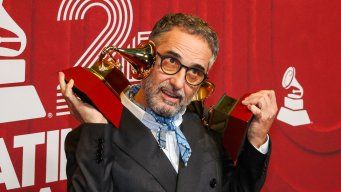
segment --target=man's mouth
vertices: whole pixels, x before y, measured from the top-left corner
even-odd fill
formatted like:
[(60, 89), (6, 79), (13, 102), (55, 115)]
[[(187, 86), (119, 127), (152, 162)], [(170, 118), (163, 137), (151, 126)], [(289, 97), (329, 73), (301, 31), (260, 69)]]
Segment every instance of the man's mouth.
[(182, 98), (182, 96), (166, 89), (162, 88), (161, 87), (161, 92), (163, 93), (162, 95), (164, 99), (172, 103), (176, 103), (180, 101)]

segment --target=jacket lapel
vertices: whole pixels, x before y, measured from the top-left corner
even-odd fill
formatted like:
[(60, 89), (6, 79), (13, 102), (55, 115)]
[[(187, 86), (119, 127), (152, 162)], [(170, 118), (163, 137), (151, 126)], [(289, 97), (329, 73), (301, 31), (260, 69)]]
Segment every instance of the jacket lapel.
[(156, 140), (149, 129), (142, 124), (130, 111), (124, 108), (122, 114), (122, 116), (120, 128), (115, 130), (113, 136), (113, 141), (119, 148), (125, 152), (156, 179), (165, 190), (166, 191), (176, 191), (176, 184), (177, 174), (167, 157), (159, 146)]
[(198, 187), (202, 173), (204, 170), (205, 162), (211, 161), (212, 157), (209, 151), (205, 150), (205, 143), (206, 141), (203, 130), (200, 120), (189, 113), (185, 113), (183, 117), (183, 122), (181, 126), (181, 129), (190, 145), (192, 150), (192, 154), (186, 167), (180, 158), (178, 174), (177, 185), (177, 191), (185, 191), (189, 189), (195, 190)]

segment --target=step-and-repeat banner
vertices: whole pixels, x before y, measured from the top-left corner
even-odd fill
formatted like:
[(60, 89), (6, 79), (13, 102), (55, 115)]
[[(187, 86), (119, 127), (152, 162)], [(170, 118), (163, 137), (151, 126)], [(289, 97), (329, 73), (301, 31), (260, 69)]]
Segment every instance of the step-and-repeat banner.
[[(208, 75), (218, 89), (206, 102), (207, 107), (213, 104), (225, 93), (235, 97), (262, 89), (274, 89), (276, 93), (279, 110), (275, 123), (270, 132), (273, 145), (270, 166), (264, 191), (340, 191), (341, 163), (341, 116), (340, 55), (341, 33), (340, 24), (341, 5), (339, 1), (312, 0), (308, 1), (252, 0), (205, 0), (201, 1), (187, 0), (154, 1), (150, 0), (60, 0), (49, 1), (41, 0), (0, 0), (0, 191), (66, 191), (66, 184), (64, 144), (65, 135), (79, 124), (72, 118), (58, 86), (58, 71), (75, 66), (89, 67), (93, 64), (102, 48), (111, 44), (121, 47), (134, 47), (142, 41), (147, 39), (153, 24), (165, 14), (171, 12), (182, 12), (197, 15), (209, 22), (218, 33), (221, 47), (217, 61)], [(123, 71), (131, 82), (135, 82), (129, 72), (129, 65), (122, 59)]]

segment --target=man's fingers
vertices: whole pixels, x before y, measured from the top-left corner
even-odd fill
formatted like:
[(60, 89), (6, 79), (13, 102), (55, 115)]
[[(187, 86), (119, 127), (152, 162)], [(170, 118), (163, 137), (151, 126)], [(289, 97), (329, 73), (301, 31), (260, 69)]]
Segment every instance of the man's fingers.
[(243, 104), (246, 105), (257, 105), (262, 97), (264, 96), (262, 95), (257, 95), (259, 94), (255, 95), (254, 95), (247, 98), (242, 101)]
[(73, 79), (69, 79), (68, 83), (65, 83), (65, 76), (61, 71), (59, 74), (59, 79), (62, 95), (63, 95), (71, 113), (76, 119), (82, 123), (108, 123), (108, 122), (103, 115), (92, 106), (85, 103), (75, 95), (72, 89), (75, 83)]
[(65, 80), (65, 76), (63, 72), (59, 72), (59, 82), (62, 94), (65, 90), (65, 86), (66, 86)]
[(267, 96), (268, 100), (267, 99), (269, 108), (269, 112), (273, 117), (276, 114), (278, 109), (277, 108), (277, 103), (275, 93), (275, 91), (271, 90), (267, 90), (269, 91), (266, 91)]
[(263, 111), (258, 107), (255, 105), (249, 105), (247, 106), (248, 108), (253, 114), (256, 118), (262, 121), (266, 121), (274, 118), (274, 114), (270, 112)]
[(257, 106), (253, 105), (247, 105), (248, 108), (257, 118), (261, 118), (261, 111)]
[(248, 107), (256, 117), (263, 120), (272, 119), (275, 115), (277, 111), (277, 106), (276, 101), (275, 94), (273, 90), (265, 90), (254, 93), (247, 97), (242, 101), (243, 104), (248, 106)]
[(66, 99), (70, 101), (75, 108), (77, 108), (77, 107), (81, 102), (75, 95), (73, 92), (72, 87), (73, 89), (74, 84), (74, 80), (72, 79), (71, 78), (67, 85), (66, 83), (65, 90), (65, 91), (64, 95)]
[(275, 91), (271, 90), (271, 92), (269, 94), (270, 100), (273, 106), (275, 106), (275, 110), (277, 113), (277, 103), (276, 98)]
[(266, 107), (269, 108), (271, 108), (272, 103), (270, 98), (268, 97), (263, 97), (264, 102)]
[(81, 101), (77, 98), (75, 94), (73, 93), (72, 88), (74, 85), (74, 80), (72, 79), (68, 82), (69, 83), (65, 85), (65, 89), (64, 96), (69, 108), (69, 109), (71, 113), (76, 119), (82, 123), (84, 122), (84, 121), (81, 116), (80, 111), (79, 113), (78, 109), (81, 104)]
[(74, 95), (73, 94), (72, 88), (74, 84), (74, 82), (72, 78), (66, 85), (65, 88), (64, 92), (64, 96), (67, 98), (69, 98)]
[(273, 90), (264, 90), (259, 92), (266, 94), (269, 98), (271, 102), (272, 105), (276, 105), (277, 106), (276, 98), (275, 93), (275, 91)]
[(253, 104), (254, 105), (259, 105), (260, 101), (264, 98), (265, 102), (267, 105), (268, 106), (270, 106), (277, 103), (275, 98), (274, 91), (270, 90), (264, 90), (256, 93), (254, 93), (245, 98), (242, 102), (245, 105)]
[(68, 104), (70, 112), (79, 122), (84, 123), (84, 121), (81, 117), (80, 113), (79, 112), (73, 105), (70, 101), (66, 100)]

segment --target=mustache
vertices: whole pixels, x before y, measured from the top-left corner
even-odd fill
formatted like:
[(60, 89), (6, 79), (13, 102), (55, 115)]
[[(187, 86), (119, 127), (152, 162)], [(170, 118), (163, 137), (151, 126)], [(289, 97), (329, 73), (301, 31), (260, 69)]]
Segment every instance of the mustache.
[(161, 92), (162, 90), (166, 91), (179, 98), (181, 102), (185, 97), (185, 94), (183, 89), (177, 89), (173, 87), (170, 83), (165, 81), (166, 82), (162, 82), (158, 87), (158, 92)]

